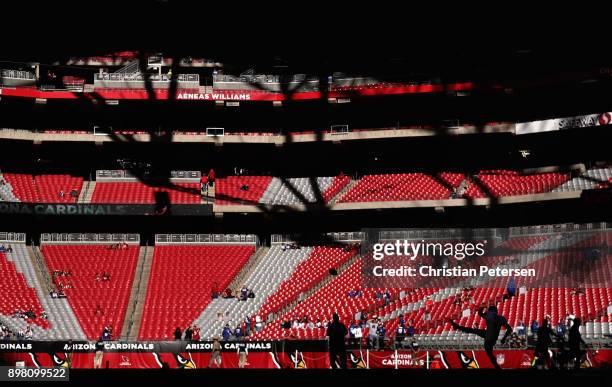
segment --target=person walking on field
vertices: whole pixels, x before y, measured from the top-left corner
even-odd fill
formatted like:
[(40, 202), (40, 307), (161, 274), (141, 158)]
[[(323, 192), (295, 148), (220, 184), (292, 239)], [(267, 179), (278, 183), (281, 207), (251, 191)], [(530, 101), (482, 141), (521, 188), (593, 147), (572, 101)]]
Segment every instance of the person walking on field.
[(243, 341), (243, 339), (239, 342), (237, 346), (237, 352), (239, 355), (239, 359), (238, 366), (239, 368), (243, 368), (247, 365), (248, 365), (247, 359), (248, 353), (247, 343)]
[(221, 345), (219, 340), (219, 336), (214, 336), (213, 339), (213, 344), (211, 356), (208, 366), (209, 369), (214, 363), (218, 369), (221, 365)]
[(102, 339), (101, 339), (96, 342), (95, 349), (96, 347), (94, 358), (94, 369), (98, 369), (102, 368), (103, 353), (104, 345)]
[(333, 320), (327, 329), (327, 337), (329, 341), (329, 347), (330, 365), (332, 369), (337, 369), (336, 361), (338, 361), (341, 369), (346, 369), (347, 358), (346, 351), (345, 338), (348, 332), (348, 331), (345, 325), (339, 321), (339, 317), (337, 314), (333, 314)]

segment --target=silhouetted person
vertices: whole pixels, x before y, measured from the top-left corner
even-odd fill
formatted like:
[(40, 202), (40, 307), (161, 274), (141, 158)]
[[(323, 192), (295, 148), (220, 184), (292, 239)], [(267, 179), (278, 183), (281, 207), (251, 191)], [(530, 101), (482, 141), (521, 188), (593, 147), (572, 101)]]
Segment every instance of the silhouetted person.
[(345, 341), (344, 339), (348, 332), (346, 326), (339, 321), (339, 317), (337, 314), (333, 314), (333, 322), (327, 327), (327, 336), (329, 340), (329, 346), (330, 364), (332, 369), (337, 369), (336, 361), (339, 360), (341, 369), (345, 369), (347, 360)]
[(579, 370), (583, 353), (581, 348), (581, 344), (586, 345), (586, 344), (582, 338), (579, 329), (581, 322), (581, 318), (575, 318), (572, 326), (569, 330), (568, 347), (569, 345), (569, 359), (574, 359), (574, 368)]
[(174, 332), (175, 341), (176, 340), (181, 340), (182, 338), (182, 333), (180, 328), (178, 326)]
[(478, 335), (484, 339), (484, 348), (490, 360), (496, 369), (501, 369), (497, 362), (493, 352), (493, 348), (497, 341), (501, 328), (505, 326), (506, 332), (500, 343), (504, 344), (507, 338), (512, 332), (512, 328), (508, 323), (505, 317), (498, 314), (497, 306), (489, 306), (488, 311), (485, 313), (483, 308), (478, 311), (479, 316), (486, 320), (486, 329), (471, 328), (461, 326), (451, 320), (450, 322), (454, 329), (464, 332)]
[(549, 347), (553, 342), (553, 337), (552, 339), (554, 333), (550, 327), (548, 319), (544, 319), (540, 328), (538, 328), (536, 345), (534, 353), (534, 358), (533, 365), (538, 366), (547, 366), (550, 361)]

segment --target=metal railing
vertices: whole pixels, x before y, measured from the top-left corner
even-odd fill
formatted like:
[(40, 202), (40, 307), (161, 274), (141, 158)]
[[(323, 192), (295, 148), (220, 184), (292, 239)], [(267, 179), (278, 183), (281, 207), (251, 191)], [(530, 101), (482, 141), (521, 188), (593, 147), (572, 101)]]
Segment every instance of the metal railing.
[(578, 224), (570, 223), (564, 224), (544, 225), (520, 227), (510, 227), (510, 236), (518, 236), (539, 235), (560, 233), (605, 230), (610, 229), (612, 225), (606, 222), (599, 222), (597, 223), (590, 223)]
[(38, 267), (38, 270), (41, 275), (44, 282), (46, 286), (47, 292), (52, 292), (50, 291), (55, 290), (55, 286), (51, 277), (44, 262), (42, 257), (40, 255), (38, 250), (38, 246), (35, 245), (33, 240), (31, 246), (33, 252), (36, 263)]
[(36, 78), (34, 73), (27, 71), (14, 70), (6, 69), (2, 69), (0, 72), (1, 77), (6, 78), (22, 79), (31, 80), (35, 80)]
[(140, 244), (140, 234), (115, 234), (105, 233), (101, 234), (87, 233), (43, 233), (41, 236), (41, 244), (46, 243), (71, 244), (106, 244), (122, 242), (130, 244)]
[(135, 293), (135, 298), (132, 304), (132, 308), (127, 329), (124, 339), (128, 340), (131, 333), (132, 328), (134, 324), (134, 316), (137, 308), (138, 302), (138, 296), (140, 293), (140, 289), (141, 287), (145, 264), (147, 259), (147, 255), (149, 247), (148, 244), (144, 246), (143, 245), (144, 251), (143, 257), (139, 271), (140, 270), (137, 287)]
[(24, 233), (4, 232), (0, 232), (0, 243), (25, 243), (26, 241), (26, 234)]
[(129, 63), (122, 68), (116, 71), (114, 74), (121, 74), (128, 75), (136, 73), (140, 72), (139, 71), (139, 60), (132, 61), (134, 62)]
[[(138, 178), (130, 171), (128, 170), (96, 170), (96, 180), (130, 179), (134, 180)], [(169, 178), (174, 179), (190, 180), (199, 181), (201, 177), (201, 171), (170, 171)], [(151, 171), (144, 171), (142, 175), (153, 175)]]
[(217, 244), (252, 244), (259, 245), (259, 240), (256, 234), (155, 234), (155, 244), (163, 245), (164, 244)]
[[(414, 229), (412, 230), (382, 230), (378, 232), (379, 238), (381, 240), (393, 240), (404, 239), (408, 240), (433, 239), (439, 240), (440, 239), (485, 239), (499, 237), (499, 230), (495, 229)], [(371, 230), (375, 232), (378, 230)]]
[[(97, 73), (94, 77), (94, 81), (138, 81), (142, 82), (146, 80), (160, 82), (158, 81), (166, 82), (170, 82), (171, 78), (170, 74), (153, 74), (131, 73)], [(178, 74), (176, 79), (180, 82), (200, 82), (199, 74)]]
[[(331, 233), (321, 234), (321, 241), (328, 240), (330, 239), (337, 242), (361, 242), (365, 240), (366, 233), (362, 232), (335, 232)], [(292, 235), (272, 234), (271, 237), (271, 244), (291, 243), (301, 239), (298, 235)]]

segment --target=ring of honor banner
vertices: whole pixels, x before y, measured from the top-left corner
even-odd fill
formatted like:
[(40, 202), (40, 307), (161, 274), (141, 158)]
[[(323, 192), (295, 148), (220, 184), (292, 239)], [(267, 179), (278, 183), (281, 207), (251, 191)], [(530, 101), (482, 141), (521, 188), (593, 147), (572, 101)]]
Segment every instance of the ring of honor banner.
[(44, 215), (55, 216), (78, 215), (94, 216), (105, 215), (157, 216), (162, 215), (197, 216), (212, 215), (212, 204), (169, 204), (164, 208), (160, 208), (156, 205), (140, 204), (67, 204), (45, 203), (29, 203), (7, 202), (5, 203), (0, 203), (0, 214), (23, 215)]

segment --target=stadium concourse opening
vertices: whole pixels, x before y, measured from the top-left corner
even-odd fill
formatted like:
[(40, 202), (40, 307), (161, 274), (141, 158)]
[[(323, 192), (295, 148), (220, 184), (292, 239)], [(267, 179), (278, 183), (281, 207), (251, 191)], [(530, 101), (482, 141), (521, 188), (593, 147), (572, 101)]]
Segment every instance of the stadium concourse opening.
[[(111, 13), (82, 47), (34, 41), (27, 51), (8, 47), (0, 52), (0, 287), (0, 380), (35, 379), (80, 381), (172, 378), (173, 382), (218, 377), (222, 382), (311, 384), (340, 378), (345, 382), (389, 376), (427, 377), (429, 383), (451, 378), (455, 383), (523, 379), (537, 374), (583, 384), (587, 377), (598, 377), (612, 365), (612, 161), (610, 157), (612, 107), (606, 97), (612, 89), (610, 50), (566, 49), (562, 61), (552, 48), (527, 50), (446, 44), (437, 48), (413, 46), (409, 54), (342, 49), (309, 51), (295, 44), (278, 48), (255, 42), (201, 39), (202, 31), (187, 38), (165, 25), (165, 17), (185, 16), (185, 10), (159, 13), (150, 41), (131, 43), (131, 31), (119, 39), (101, 35), (114, 23)], [(171, 44), (156, 36), (167, 29)], [(129, 30), (140, 31), (137, 16)]]

